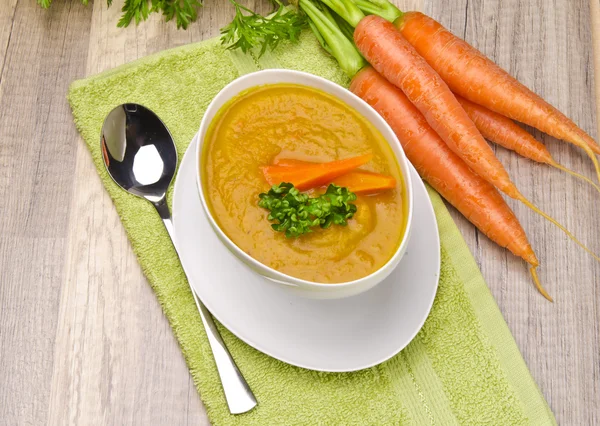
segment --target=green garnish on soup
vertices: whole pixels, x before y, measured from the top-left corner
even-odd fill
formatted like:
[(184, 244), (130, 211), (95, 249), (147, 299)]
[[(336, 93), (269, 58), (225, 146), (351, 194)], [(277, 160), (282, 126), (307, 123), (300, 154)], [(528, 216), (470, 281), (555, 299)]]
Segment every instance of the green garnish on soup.
[(324, 229), (329, 228), (332, 224), (346, 226), (348, 219), (352, 218), (358, 207), (351, 203), (356, 200), (357, 196), (344, 187), (340, 187), (334, 184), (330, 184), (325, 193), (313, 198), (299, 191), (290, 183), (282, 183), (272, 186), (268, 193), (260, 193), (258, 205), (270, 211), (267, 220), (277, 222), (271, 225), (275, 231), (284, 232), (288, 239), (312, 232), (312, 228), (319, 226)]

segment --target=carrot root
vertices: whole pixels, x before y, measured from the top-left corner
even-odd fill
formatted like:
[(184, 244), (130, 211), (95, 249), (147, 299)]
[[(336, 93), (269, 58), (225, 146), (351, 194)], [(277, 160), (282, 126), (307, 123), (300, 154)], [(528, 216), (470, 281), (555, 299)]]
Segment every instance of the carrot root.
[(587, 177), (565, 167), (553, 161), (547, 164), (549, 164), (549, 165), (567, 173), (590, 184), (591, 185), (600, 193), (600, 187), (593, 182), (592, 180)]
[(548, 294), (541, 284), (541, 283), (537, 274), (536, 268), (538, 268), (536, 266), (532, 266), (529, 270), (530, 272), (536, 288), (548, 301), (553, 302), (553, 298)]
[(521, 194), (519, 192), (516, 199), (520, 201), (535, 212), (540, 215), (563, 231), (568, 237), (583, 249), (595, 259), (600, 262), (600, 257), (593, 252), (586, 246), (581, 242), (567, 229), (557, 221), (553, 218), (541, 210)]

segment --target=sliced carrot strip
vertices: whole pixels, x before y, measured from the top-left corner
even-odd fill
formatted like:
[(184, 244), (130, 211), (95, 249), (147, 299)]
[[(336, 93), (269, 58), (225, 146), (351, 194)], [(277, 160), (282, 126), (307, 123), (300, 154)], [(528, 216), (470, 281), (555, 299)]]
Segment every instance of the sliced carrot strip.
[[(396, 181), (394, 177), (382, 174), (359, 170), (355, 170), (336, 178), (331, 182), (341, 187), (345, 187), (357, 194), (371, 194), (375, 193), (396, 187)], [(281, 159), (276, 161), (276, 165), (281, 166), (292, 167), (318, 164), (316, 163), (293, 159)]]
[(345, 187), (357, 194), (371, 194), (394, 188), (396, 187), (396, 181), (394, 177), (381, 174), (357, 170), (336, 178), (331, 182), (341, 187)]
[(267, 182), (271, 185), (287, 182), (292, 183), (295, 187), (301, 191), (325, 185), (329, 183), (334, 179), (355, 169), (369, 162), (372, 158), (372, 153), (341, 160), (326, 163), (310, 164), (294, 167), (278, 165), (265, 166), (261, 168)]

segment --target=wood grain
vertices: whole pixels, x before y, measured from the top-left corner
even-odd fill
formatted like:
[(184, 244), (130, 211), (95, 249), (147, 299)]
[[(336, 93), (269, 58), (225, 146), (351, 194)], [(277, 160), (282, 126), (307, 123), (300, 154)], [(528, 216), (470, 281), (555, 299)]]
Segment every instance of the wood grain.
[[(216, 36), (220, 27), (231, 20), (234, 11), (223, 2), (207, 2), (195, 24), (183, 32), (157, 15), (138, 27), (116, 28), (122, 1), (115, 0), (111, 9), (99, 0), (86, 8), (74, 0), (55, 1), (49, 11), (40, 10), (33, 0), (10, 0), (0, 10), (0, 198), (0, 378), (0, 424), (209, 424), (169, 325), (138, 265), (116, 213), (95, 172), (89, 154), (77, 136), (65, 97), (70, 81), (111, 68), (158, 51)], [(480, 235), (458, 213), (451, 211), (486, 278), (532, 373), (561, 424), (599, 424), (600, 387), (599, 297), (600, 267), (558, 231), (522, 206), (509, 201), (523, 224), (542, 263), (542, 279), (557, 302), (549, 305), (533, 290), (524, 265)], [(600, 65), (600, 5), (594, 0), (590, 8), (587, 0), (455, 0), (443, 2), (431, 0), (398, 1), (403, 9), (421, 9), (470, 42), (572, 118), (593, 136), (597, 135), (594, 86), (594, 61), (590, 10), (594, 27), (597, 70)], [(595, 220), (600, 200), (592, 189), (556, 170), (533, 164), (497, 147), (495, 151), (523, 192), (600, 253), (600, 229)], [(577, 149), (537, 133), (560, 163), (593, 177), (591, 164)], [(257, 0), (247, 4), (261, 12), (269, 11), (268, 1)]]
[(13, 17), (2, 18), (3, 67), (0, 82), (0, 206), (0, 347), (2, 383), (0, 390), (0, 422), (7, 424), (38, 424), (46, 422), (54, 359), (54, 338), (57, 324), (58, 300), (64, 281), (64, 266), (69, 224), (69, 206), (72, 198), (74, 153), (78, 145), (77, 134), (71, 122), (69, 108), (65, 99), (66, 90), (74, 77), (83, 75), (88, 41), (87, 27), (92, 10), (74, 7), (70, 2), (59, 2), (48, 14), (31, 1), (9, 2), (8, 12), (13, 11)]

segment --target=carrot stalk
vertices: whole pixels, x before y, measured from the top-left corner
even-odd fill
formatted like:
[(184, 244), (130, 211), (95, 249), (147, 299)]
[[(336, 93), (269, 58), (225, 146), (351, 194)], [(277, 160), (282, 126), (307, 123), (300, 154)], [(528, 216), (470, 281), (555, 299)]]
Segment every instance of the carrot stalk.
[(591, 185), (600, 193), (600, 188), (592, 180), (561, 165), (555, 161), (546, 147), (529, 133), (510, 119), (504, 116), (465, 99), (455, 94), (458, 101), (484, 137), (492, 142), (502, 146), (536, 162), (547, 164), (580, 179), (585, 181)]
[[(344, 34), (327, 8), (321, 6), (321, 5), (310, 0), (299, 0), (299, 4), (303, 11), (308, 15), (310, 19), (309, 23), (319, 42), (326, 51), (336, 58), (345, 58), (339, 64), (343, 71), (348, 75), (355, 75), (362, 68), (367, 65), (363, 57), (359, 54), (351, 41), (344, 36)], [(360, 10), (356, 9), (354, 18), (349, 17), (346, 19), (356, 19), (364, 16)]]
[(356, 27), (361, 20), (365, 17), (364, 13), (362, 12), (356, 4), (351, 1), (343, 0), (319, 0), (326, 5), (338, 15), (348, 22), (352, 27)]
[(372, 14), (380, 16), (388, 21), (393, 22), (397, 19), (402, 16), (403, 13), (395, 6), (386, 0), (353, 0), (353, 3), (362, 11), (366, 14)]
[(298, 190), (303, 191), (308, 189), (325, 185), (329, 183), (334, 179), (351, 171), (369, 162), (373, 158), (371, 153), (345, 159), (326, 163), (318, 163), (301, 166), (291, 167), (278, 165), (264, 166), (262, 170), (266, 180), (270, 185), (274, 185), (284, 182), (292, 183)]
[(394, 22), (397, 27), (412, 46), (442, 78), (454, 92), (473, 102), (512, 119), (529, 125), (556, 138), (569, 142), (583, 149), (593, 162), (600, 181), (600, 166), (593, 152), (600, 155), (600, 146), (571, 120), (536, 94), (523, 85), (469, 44), (451, 33), (436, 21), (418, 12), (407, 12)]
[[(330, 182), (338, 186), (347, 188), (352, 192), (358, 194), (372, 194), (396, 187), (396, 181), (392, 176), (359, 170), (355, 170), (335, 178)], [(315, 165), (316, 163), (293, 159), (281, 159), (276, 161), (275, 165), (279, 166), (292, 167), (311, 165)]]

